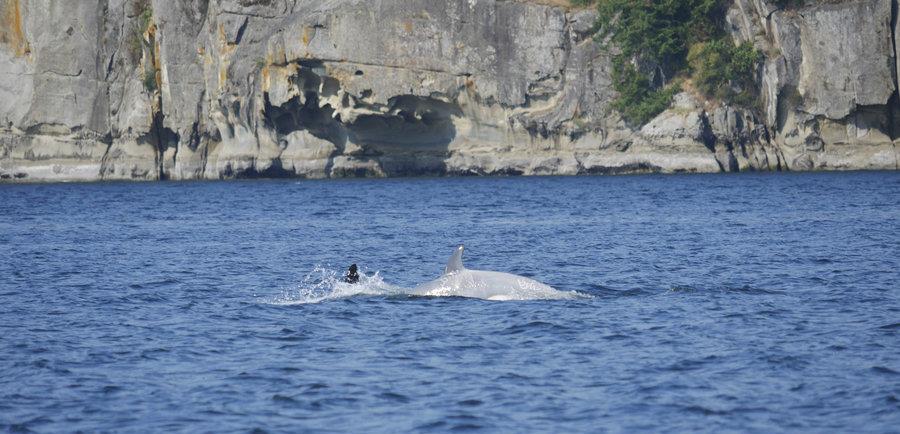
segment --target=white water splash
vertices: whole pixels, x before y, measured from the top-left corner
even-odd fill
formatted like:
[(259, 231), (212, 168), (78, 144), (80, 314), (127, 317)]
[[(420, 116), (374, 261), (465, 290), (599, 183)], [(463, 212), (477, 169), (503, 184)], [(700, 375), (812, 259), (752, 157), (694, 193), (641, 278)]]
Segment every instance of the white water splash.
[(301, 282), (294, 287), (285, 290), (279, 295), (266, 300), (267, 304), (284, 305), (291, 305), (317, 303), (325, 301), (343, 299), (358, 296), (381, 296), (405, 294), (402, 288), (385, 283), (378, 271), (371, 275), (360, 273), (359, 283), (351, 284), (344, 282), (342, 273), (317, 265), (313, 270), (304, 277)]

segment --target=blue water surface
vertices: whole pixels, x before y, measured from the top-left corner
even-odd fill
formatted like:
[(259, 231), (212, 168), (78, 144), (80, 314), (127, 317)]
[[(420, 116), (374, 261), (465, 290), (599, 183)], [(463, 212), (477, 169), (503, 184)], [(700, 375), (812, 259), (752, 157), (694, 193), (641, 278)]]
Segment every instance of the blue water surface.
[[(900, 410), (900, 173), (859, 173), (702, 175), (542, 178), (490, 178), (33, 185), (0, 185), (0, 429), (11, 431), (220, 432), (566, 432), (643, 431), (666, 432), (899, 432)], [(456, 297), (411, 297), (402, 290), (438, 276), (457, 243), (466, 243), (466, 267), (517, 273), (586, 296), (565, 300), (490, 301)], [(353, 291), (335, 281), (352, 261), (368, 274)]]

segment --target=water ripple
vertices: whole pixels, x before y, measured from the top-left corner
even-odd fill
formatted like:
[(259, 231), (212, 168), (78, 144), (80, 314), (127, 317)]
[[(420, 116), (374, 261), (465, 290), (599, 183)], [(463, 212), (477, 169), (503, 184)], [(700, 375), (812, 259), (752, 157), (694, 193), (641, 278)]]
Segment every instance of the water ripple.
[[(295, 432), (592, 432), (604, 430), (630, 432), (892, 432), (900, 425), (899, 355), (900, 271), (900, 173), (844, 173), (512, 179), (449, 179), (0, 186), (4, 209), (0, 217), (0, 309), (0, 430), (16, 432), (105, 431)], [(468, 267), (527, 275), (559, 289), (589, 295), (565, 300), (489, 301), (456, 297), (410, 297), (408, 289), (438, 276), (455, 244), (468, 244)], [(348, 264), (357, 263), (366, 276), (360, 286), (340, 282)]]

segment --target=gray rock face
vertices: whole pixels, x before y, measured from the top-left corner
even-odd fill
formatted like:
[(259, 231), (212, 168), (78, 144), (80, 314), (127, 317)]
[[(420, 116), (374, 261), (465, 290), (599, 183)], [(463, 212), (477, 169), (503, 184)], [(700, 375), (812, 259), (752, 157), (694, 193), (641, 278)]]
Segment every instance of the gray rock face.
[(795, 10), (779, 10), (761, 0), (735, 0), (728, 15), (736, 40), (751, 40), (769, 56), (760, 74), (765, 112), (760, 120), (753, 112), (725, 106), (708, 107), (687, 93), (679, 95), (672, 107), (639, 130), (627, 127), (609, 106), (614, 97), (609, 56), (590, 39), (594, 12), (550, 6), (527, 1), (471, 0), (328, 0), (299, 2), (288, 0), (89, 0), (74, 2), (43, 0), (0, 0), (0, 178), (16, 181), (125, 179), (214, 179), (257, 176), (328, 177), (440, 174), (555, 174), (866, 168), (896, 168), (897, 64), (892, 0), (830, 2)]
[(898, 169), (897, 143), (898, 133), (896, 113), (900, 104), (897, 97), (896, 0), (863, 0), (808, 2), (808, 6), (797, 9), (780, 9), (761, 0), (736, 0), (729, 13), (729, 20), (737, 40), (750, 40), (767, 55), (761, 82), (763, 103), (766, 108), (766, 126), (771, 134), (771, 142), (780, 152), (789, 170), (835, 169)]
[(798, 91), (803, 98), (805, 111), (810, 114), (824, 116), (831, 119), (841, 119), (850, 114), (857, 106), (874, 105), (885, 105), (895, 89), (891, 67), (894, 59), (891, 23), (891, 0), (879, 1), (865, 1), (842, 4), (825, 4), (811, 9), (793, 19), (800, 31), (800, 59), (789, 59), (793, 63), (799, 63)]

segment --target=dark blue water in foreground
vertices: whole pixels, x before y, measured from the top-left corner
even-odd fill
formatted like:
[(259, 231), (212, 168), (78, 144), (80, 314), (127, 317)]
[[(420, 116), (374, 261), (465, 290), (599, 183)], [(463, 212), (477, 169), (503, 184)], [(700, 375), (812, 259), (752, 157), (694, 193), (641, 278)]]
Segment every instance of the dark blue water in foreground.
[[(0, 429), (15, 431), (264, 431), (383, 432), (412, 431), (592, 432), (613, 431), (899, 432), (900, 412), (900, 173), (834, 173), (554, 178), (445, 179), (0, 186)], [(438, 276), (456, 243), (467, 244), (466, 266), (528, 275), (561, 290), (582, 292), (588, 298), (499, 302), (475, 299), (408, 297), (391, 288), (408, 287)], [(333, 276), (354, 261), (370, 274), (358, 295), (337, 291)]]

